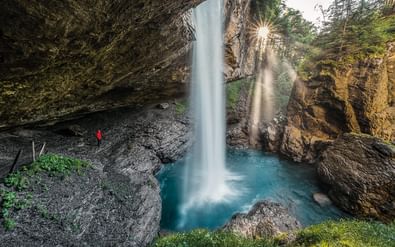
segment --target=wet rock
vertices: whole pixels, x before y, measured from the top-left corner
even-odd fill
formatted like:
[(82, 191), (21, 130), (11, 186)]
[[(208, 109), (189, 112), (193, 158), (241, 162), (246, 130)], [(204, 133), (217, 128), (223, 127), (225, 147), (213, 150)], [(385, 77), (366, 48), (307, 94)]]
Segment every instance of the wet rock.
[(329, 195), (333, 202), (341, 208), (357, 216), (375, 218), (387, 222), (391, 222), (395, 217), (395, 167), (394, 148), (392, 145), (372, 136), (356, 134), (344, 134), (338, 139), (323, 153), (318, 165), (318, 169), (319, 179), (329, 187)]
[(314, 193), (313, 196), (314, 201), (320, 205), (321, 207), (325, 207), (331, 205), (332, 203), (330, 199), (326, 194), (320, 193)]
[(234, 232), (246, 237), (258, 238), (275, 237), (285, 233), (290, 233), (295, 230), (301, 228), (301, 224), (292, 216), (289, 214), (288, 210), (281, 205), (282, 204), (266, 201), (262, 201), (255, 204), (251, 210), (247, 214), (243, 213), (235, 214), (227, 224), (223, 228), (224, 230)]
[(280, 113), (269, 123), (263, 123), (259, 128), (261, 140), (260, 141), (262, 144), (264, 150), (268, 152), (272, 152), (275, 153), (279, 151), (280, 149), (281, 143), (283, 136), (284, 130), (284, 126), (286, 122), (286, 119), (282, 113)]

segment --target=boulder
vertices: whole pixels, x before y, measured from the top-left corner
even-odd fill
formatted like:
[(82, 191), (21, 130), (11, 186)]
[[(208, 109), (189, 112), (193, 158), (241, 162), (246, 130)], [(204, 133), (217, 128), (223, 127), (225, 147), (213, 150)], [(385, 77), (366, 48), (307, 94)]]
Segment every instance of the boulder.
[(321, 193), (317, 192), (319, 193), (314, 193), (313, 196), (314, 201), (322, 207), (325, 207), (331, 205), (332, 203), (330, 199), (326, 194)]
[(159, 109), (163, 109), (164, 110), (168, 108), (169, 108), (169, 104), (167, 103), (160, 103), (162, 104), (158, 104), (157, 106)]
[(267, 123), (263, 123), (259, 128), (262, 145), (264, 150), (268, 152), (274, 152), (274, 153), (279, 151), (284, 131), (284, 126), (286, 122), (286, 119), (281, 112), (277, 114), (277, 115), (271, 122)]
[(395, 219), (395, 146), (385, 142), (380, 139), (368, 135), (354, 134), (344, 134), (338, 139), (323, 153), (318, 164), (318, 169), (319, 179), (329, 187), (329, 196), (336, 205), (348, 212), (357, 216), (373, 218), (388, 222)]
[(281, 205), (281, 204), (268, 201), (260, 201), (254, 205), (252, 209), (247, 213), (236, 213), (231, 219), (223, 228), (226, 231), (230, 231), (246, 237), (256, 238), (275, 237), (285, 233), (289, 233), (302, 227), (301, 224), (294, 217), (289, 214), (288, 210)]

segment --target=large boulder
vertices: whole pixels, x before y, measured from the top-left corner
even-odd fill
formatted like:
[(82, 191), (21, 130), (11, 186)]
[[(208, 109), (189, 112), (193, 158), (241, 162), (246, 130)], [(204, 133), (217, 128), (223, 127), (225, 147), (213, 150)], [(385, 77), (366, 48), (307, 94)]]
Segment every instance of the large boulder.
[(287, 117), (288, 121), (285, 128), (280, 152), (294, 160), (314, 163), (323, 149), (340, 135), (347, 132), (364, 133), (379, 137), (387, 141), (395, 141), (395, 44), (389, 43), (386, 52), (383, 56), (356, 62), (339, 68), (334, 68), (329, 65), (316, 67), (312, 77), (305, 81), (297, 80), (295, 84), (288, 107)]
[(318, 172), (320, 180), (329, 186), (329, 195), (333, 202), (341, 208), (355, 215), (365, 217), (370, 217), (386, 221), (390, 221), (395, 219), (395, 146), (392, 145), (372, 136), (355, 134), (345, 134), (338, 139), (323, 153), (318, 165)]
[(236, 213), (231, 219), (223, 228), (226, 231), (230, 231), (241, 235), (247, 237), (257, 238), (274, 237), (278, 236), (284, 233), (288, 233), (301, 228), (301, 224), (292, 216), (289, 214), (288, 210), (281, 205), (281, 204), (268, 201), (262, 201), (255, 204), (251, 210), (247, 214), (243, 213)]
[[(51, 2), (45, 1), (5, 0), (1, 2), (0, 17), (0, 128), (38, 122), (71, 118), (81, 114), (132, 105), (144, 105), (160, 102), (184, 95), (190, 76), (190, 62), (192, 42), (195, 38), (191, 10), (204, 0), (148, 1), (144, 0), (89, 0), (85, 1), (69, 0)], [(226, 35), (226, 79), (231, 80), (251, 73), (253, 66), (252, 54), (248, 39), (249, 0), (224, 0), (226, 19), (225, 23)]]

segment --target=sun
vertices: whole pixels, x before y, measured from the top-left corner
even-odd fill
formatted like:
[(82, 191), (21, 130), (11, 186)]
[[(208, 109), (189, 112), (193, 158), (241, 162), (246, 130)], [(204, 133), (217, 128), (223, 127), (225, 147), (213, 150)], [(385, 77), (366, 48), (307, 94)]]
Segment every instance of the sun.
[(265, 40), (267, 39), (270, 33), (270, 30), (268, 26), (261, 26), (257, 28), (257, 33), (258, 39)]

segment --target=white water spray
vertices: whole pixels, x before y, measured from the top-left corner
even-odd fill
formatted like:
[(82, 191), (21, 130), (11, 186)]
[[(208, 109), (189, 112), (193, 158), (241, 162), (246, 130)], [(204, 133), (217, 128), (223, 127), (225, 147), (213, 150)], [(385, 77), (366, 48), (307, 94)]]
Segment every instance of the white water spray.
[(194, 46), (192, 80), (192, 107), (195, 125), (195, 142), (191, 161), (186, 166), (185, 179), (183, 195), (183, 206), (182, 210), (185, 215), (189, 208), (219, 202), (229, 198), (231, 191), (227, 184), (229, 173), (225, 166), (225, 109), (224, 78), (223, 74), (224, 64), (222, 17), (223, 9), (222, 10), (223, 3), (219, 0), (208, 0), (201, 4), (193, 11), (196, 39)]

